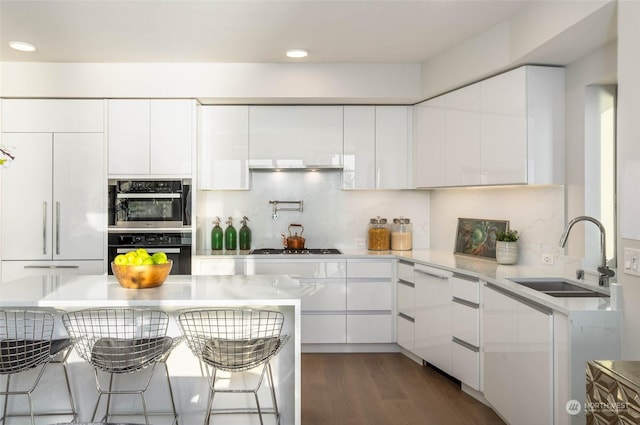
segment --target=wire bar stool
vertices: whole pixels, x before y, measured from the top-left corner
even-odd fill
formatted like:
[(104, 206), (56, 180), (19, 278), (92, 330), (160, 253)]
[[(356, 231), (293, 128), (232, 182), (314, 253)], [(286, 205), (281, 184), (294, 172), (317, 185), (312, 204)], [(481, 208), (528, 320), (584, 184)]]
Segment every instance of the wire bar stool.
[[(162, 311), (146, 309), (120, 308), (99, 308), (70, 312), (63, 315), (63, 322), (80, 357), (93, 366), (97, 390), (99, 395), (94, 408), (91, 421), (95, 420), (103, 395), (107, 396), (103, 421), (107, 421), (112, 416), (131, 416), (139, 413), (110, 412), (113, 395), (140, 395), (145, 423), (149, 424), (149, 416), (158, 415), (173, 415), (173, 423), (178, 424), (177, 414), (172, 387), (166, 360), (173, 348), (181, 342), (182, 338), (172, 338), (166, 335), (169, 319), (168, 313)], [(170, 398), (172, 411), (148, 412), (145, 395), (158, 364), (163, 365)], [(134, 373), (149, 368), (147, 378), (133, 388), (114, 389), (114, 376)]]
[[(6, 376), (5, 389), (0, 391), (0, 395), (4, 395), (4, 403), (3, 412), (0, 422), (5, 423), (7, 418), (25, 416), (30, 417), (31, 425), (35, 424), (35, 417), (44, 416), (56, 416), (60, 415), (76, 417), (76, 412), (71, 391), (66, 362), (72, 347), (70, 339), (53, 339), (54, 321), (53, 314), (43, 311), (19, 310), (0, 310), (0, 375)], [(34, 412), (32, 395), (50, 362), (62, 365), (70, 406), (70, 411)], [(18, 395), (27, 396), (29, 405), (29, 413), (8, 413), (8, 397)], [(11, 376), (28, 371), (35, 373), (29, 385), (22, 389), (11, 389)]]
[[(284, 319), (283, 313), (275, 311), (248, 309), (212, 309), (204, 309), (183, 311), (178, 316), (178, 323), (191, 351), (205, 366), (209, 383), (208, 405), (204, 423), (209, 425), (212, 414), (259, 414), (260, 424), (263, 424), (263, 414), (274, 414), (277, 424), (281, 424), (270, 362), (273, 357), (278, 354), (288, 340), (289, 335), (281, 335)], [(218, 370), (234, 373), (244, 372), (262, 366), (258, 382), (254, 388), (242, 389), (224, 389), (216, 388), (216, 375)], [(253, 393), (257, 408), (253, 409), (213, 409), (213, 400), (216, 393)], [(266, 372), (274, 408), (268, 409), (261, 408), (258, 393)]]

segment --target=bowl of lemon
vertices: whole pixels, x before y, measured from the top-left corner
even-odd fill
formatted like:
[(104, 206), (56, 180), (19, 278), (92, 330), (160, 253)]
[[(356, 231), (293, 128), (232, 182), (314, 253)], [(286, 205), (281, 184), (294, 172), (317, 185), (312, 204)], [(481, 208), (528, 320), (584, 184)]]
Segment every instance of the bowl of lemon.
[(173, 264), (172, 260), (169, 260), (164, 252), (157, 252), (150, 255), (143, 247), (123, 254), (118, 254), (111, 263), (112, 271), (120, 285), (125, 288), (132, 289), (140, 289), (157, 287), (163, 284), (170, 272)]

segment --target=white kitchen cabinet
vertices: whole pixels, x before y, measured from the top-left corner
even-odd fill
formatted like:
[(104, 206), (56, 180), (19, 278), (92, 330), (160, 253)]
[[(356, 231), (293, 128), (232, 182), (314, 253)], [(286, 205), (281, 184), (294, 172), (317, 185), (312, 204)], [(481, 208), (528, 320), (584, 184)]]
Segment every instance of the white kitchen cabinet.
[(343, 180), (343, 189), (375, 189), (376, 164), (375, 160), (376, 156), (375, 144), (376, 140), (376, 130), (375, 126), (376, 116), (376, 106), (344, 106), (344, 157)]
[(416, 187), (441, 187), (446, 185), (444, 176), (445, 170), (444, 158), (445, 142), (445, 107), (444, 96), (440, 96), (418, 104), (414, 107), (415, 121), (414, 144), (415, 148), (414, 159), (414, 178)]
[(553, 314), (544, 307), (513, 295), (495, 286), (487, 284), (483, 287), (483, 323), (482, 327), (484, 356), (484, 396), (509, 424), (553, 424), (554, 401), (553, 396)]
[(27, 276), (43, 276), (43, 284), (55, 285), (60, 275), (100, 275), (105, 273), (104, 265), (104, 261), (100, 260), (71, 260), (67, 261), (2, 261), (2, 281), (4, 282), (21, 278)]
[(452, 291), (450, 282), (451, 272), (417, 264), (414, 266), (415, 288), (415, 354), (424, 360), (448, 374), (452, 374)]
[(397, 276), (398, 276), (396, 297), (397, 301), (397, 344), (414, 354), (415, 349), (415, 340), (414, 336), (415, 320), (415, 303), (414, 264), (400, 260), (397, 265)]
[(452, 334), (453, 338), (452, 367), (452, 375), (462, 382), (475, 390), (480, 391), (481, 387), (481, 375), (480, 352), (481, 348), (480, 329), (480, 283), (478, 277), (468, 276), (455, 272), (450, 279), (452, 288)]
[(32, 132), (51, 133), (55, 132), (86, 133), (104, 133), (104, 101), (84, 99), (80, 100), (48, 99), (2, 99), (2, 131), (23, 133)]
[(245, 261), (237, 258), (227, 257), (225, 258), (214, 256), (207, 257), (199, 256), (192, 259), (192, 275), (240, 275), (244, 274), (245, 265)]
[(564, 180), (564, 72), (562, 68), (535, 66), (524, 66), (448, 93), (420, 104), (416, 108), (416, 153), (414, 161), (416, 169), (416, 187), (432, 187), (525, 184), (562, 184)]
[(409, 106), (345, 106), (344, 119), (344, 140), (345, 162), (343, 173), (343, 189), (408, 189), (413, 187), (412, 170), (412, 142), (411, 138), (413, 117)]
[(3, 143), (16, 147), (21, 159), (12, 164), (11, 172), (2, 176), (2, 260), (100, 260), (104, 258), (106, 219), (106, 190), (104, 166), (104, 137), (102, 133), (3, 133)]
[(343, 164), (343, 106), (249, 106), (249, 167), (256, 168), (342, 168)]
[(245, 262), (245, 275), (262, 274), (288, 275), (300, 281), (301, 289), (301, 305), (302, 343), (307, 344), (339, 343), (343, 344), (347, 342), (346, 293), (346, 260), (294, 259), (252, 259)]
[(195, 121), (194, 116), (195, 102), (191, 100), (176, 99), (164, 100), (108, 100), (109, 175), (163, 175), (192, 176), (192, 160), (195, 136), (194, 125)]
[(371, 260), (347, 259), (347, 291), (346, 295), (347, 317), (347, 343), (388, 343), (395, 342), (395, 335), (393, 311), (394, 299), (393, 300), (394, 288), (392, 284), (393, 268), (393, 260), (388, 259), (380, 260)]
[(480, 184), (480, 156), (481, 152), (480, 137), (480, 85), (476, 83), (444, 95), (445, 109), (445, 132), (446, 136), (444, 154), (445, 178), (445, 186), (474, 186)]
[(248, 165), (249, 149), (249, 107), (242, 105), (237, 106), (200, 106), (198, 149), (198, 167), (199, 171), (198, 188), (204, 190), (249, 190), (249, 169)]

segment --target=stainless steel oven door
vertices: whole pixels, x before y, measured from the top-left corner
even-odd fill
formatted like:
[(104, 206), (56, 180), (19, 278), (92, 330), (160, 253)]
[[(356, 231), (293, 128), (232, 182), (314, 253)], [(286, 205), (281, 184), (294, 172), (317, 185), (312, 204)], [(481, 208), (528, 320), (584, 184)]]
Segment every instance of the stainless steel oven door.
[(116, 217), (115, 222), (116, 227), (144, 228), (181, 227), (184, 225), (184, 213), (183, 198), (180, 193), (168, 193), (164, 194), (156, 193), (132, 193), (127, 194), (117, 194), (115, 201), (115, 213)]

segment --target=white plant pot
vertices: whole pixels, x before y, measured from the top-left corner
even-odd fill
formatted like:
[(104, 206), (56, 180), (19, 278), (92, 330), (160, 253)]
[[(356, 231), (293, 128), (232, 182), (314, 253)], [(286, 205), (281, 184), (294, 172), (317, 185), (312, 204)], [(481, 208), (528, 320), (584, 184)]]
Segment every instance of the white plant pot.
[(498, 264), (502, 264), (509, 265), (517, 263), (518, 253), (518, 246), (517, 242), (512, 242), (496, 241), (496, 260)]

